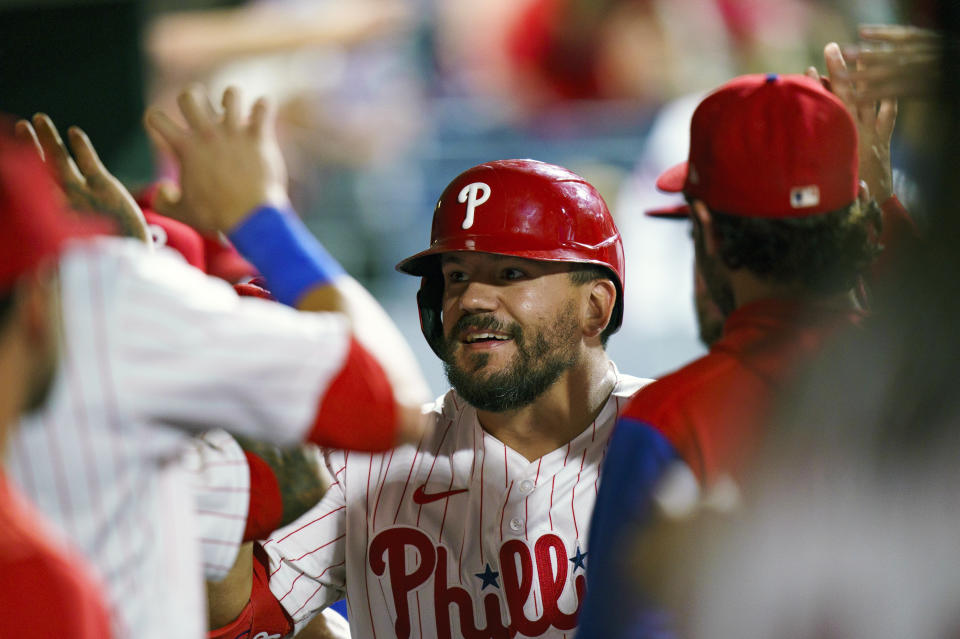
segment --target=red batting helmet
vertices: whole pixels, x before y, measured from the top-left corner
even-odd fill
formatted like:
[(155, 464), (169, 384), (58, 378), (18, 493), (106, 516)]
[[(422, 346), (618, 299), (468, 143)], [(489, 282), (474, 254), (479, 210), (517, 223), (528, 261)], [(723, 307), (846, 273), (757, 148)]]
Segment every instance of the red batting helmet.
[(565, 168), (532, 160), (503, 160), (478, 165), (460, 174), (446, 187), (435, 208), (429, 248), (400, 262), (396, 270), (423, 277), (418, 299), (422, 331), (433, 349), (439, 354), (436, 341), (443, 337), (440, 319), (442, 288), (439, 266), (439, 255), (455, 251), (475, 251), (545, 261), (593, 264), (606, 268), (617, 289), (617, 299), (606, 334), (615, 332), (621, 324), (623, 307), (624, 255), (621, 238), (605, 203), (599, 193), (581, 177)]

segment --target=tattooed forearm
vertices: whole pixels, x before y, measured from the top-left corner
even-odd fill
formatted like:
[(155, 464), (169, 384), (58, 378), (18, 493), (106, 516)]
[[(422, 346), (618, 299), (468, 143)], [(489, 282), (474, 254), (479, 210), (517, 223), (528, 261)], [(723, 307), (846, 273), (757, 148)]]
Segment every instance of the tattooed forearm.
[(319, 463), (314, 447), (308, 444), (289, 448), (283, 448), (237, 436), (235, 436), (242, 448), (259, 456), (271, 467), (277, 479), (283, 502), (283, 526), (293, 521), (320, 501), (331, 482), (326, 469)]

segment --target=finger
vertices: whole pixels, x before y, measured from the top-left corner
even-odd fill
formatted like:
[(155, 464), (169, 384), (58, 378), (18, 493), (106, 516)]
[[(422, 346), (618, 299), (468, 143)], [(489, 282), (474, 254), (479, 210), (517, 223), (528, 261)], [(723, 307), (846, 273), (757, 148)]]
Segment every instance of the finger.
[(858, 34), (861, 39), (868, 40), (880, 40), (893, 43), (910, 42), (940, 42), (940, 35), (934, 31), (906, 25), (889, 25), (863, 24), (858, 29)]
[(224, 92), (222, 99), (222, 103), (224, 111), (224, 123), (227, 128), (233, 130), (239, 129), (242, 120), (241, 109), (241, 94), (239, 88), (234, 86), (229, 86)]
[(897, 46), (896, 48), (886, 49), (869, 49), (861, 47), (852, 52), (844, 48), (844, 57), (849, 60), (854, 58), (864, 63), (866, 67), (883, 65), (888, 66), (899, 66), (924, 63), (931, 65), (937, 64), (941, 57), (941, 52), (938, 48), (915, 46)]
[(199, 85), (192, 85), (179, 94), (177, 99), (181, 112), (190, 128), (198, 132), (205, 132), (210, 131), (216, 118), (212, 113), (212, 108), (205, 90)]
[(853, 85), (849, 80), (846, 64), (844, 60), (839, 46), (835, 43), (828, 43), (824, 49), (824, 55), (832, 90), (848, 108), (854, 108), (855, 102), (855, 90)]
[(186, 135), (186, 131), (179, 125), (172, 120), (166, 113), (155, 107), (151, 107), (147, 111), (144, 118), (144, 124), (150, 133), (169, 147), (173, 152), (178, 153), (183, 140)]
[(109, 172), (100, 159), (87, 134), (78, 127), (72, 126), (67, 130), (69, 143), (77, 164), (82, 174), (88, 178), (95, 176), (100, 176)]
[[(857, 114), (858, 120), (863, 128), (862, 130), (871, 132), (875, 131), (876, 122), (876, 103), (872, 103), (860, 101), (857, 107)], [(856, 87), (857, 93), (862, 93), (868, 88), (865, 82), (853, 82), (854, 86)], [(858, 69), (862, 68), (862, 62), (858, 61), (854, 65)]]
[(42, 161), (44, 158), (44, 152), (33, 126), (26, 120), (18, 120), (15, 125), (15, 136), (23, 142), (33, 146)]
[(820, 79), (819, 73), (815, 66), (809, 66), (805, 72), (805, 76), (813, 80), (819, 81)]
[(259, 97), (253, 105), (251, 112), (249, 129), (252, 134), (259, 137), (264, 135), (273, 129), (275, 117), (275, 110), (271, 102), (265, 97)]
[(83, 184), (83, 177), (67, 150), (53, 122), (46, 114), (38, 113), (33, 117), (33, 123), (47, 162), (52, 162), (63, 184)]
[(181, 195), (178, 187), (174, 184), (168, 181), (163, 181), (158, 187), (152, 203), (152, 208), (159, 214), (179, 220), (181, 217), (179, 211), (181, 200)]
[(888, 141), (891, 139), (898, 111), (898, 104), (896, 99), (885, 99), (880, 101), (879, 107), (876, 118), (876, 127), (877, 133), (881, 140)]
[(921, 59), (907, 60), (901, 63), (888, 64), (884, 63), (866, 64), (861, 68), (849, 71), (849, 80), (854, 81), (871, 83), (877, 81), (886, 81), (893, 78), (912, 78), (932, 80), (939, 72), (939, 67), (935, 58), (923, 58)]

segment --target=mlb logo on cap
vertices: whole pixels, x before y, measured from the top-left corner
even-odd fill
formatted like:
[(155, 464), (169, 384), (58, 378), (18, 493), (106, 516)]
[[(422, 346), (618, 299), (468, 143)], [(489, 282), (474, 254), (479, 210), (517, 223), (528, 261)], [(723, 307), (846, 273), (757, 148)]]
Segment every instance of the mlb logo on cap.
[[(712, 211), (733, 215), (771, 219), (805, 217), (845, 208), (856, 200), (858, 192), (858, 143), (855, 123), (843, 103), (814, 80), (801, 75), (754, 74), (736, 78), (713, 92), (700, 103), (692, 118), (688, 161), (667, 170), (658, 178), (657, 187), (667, 192), (682, 192), (688, 197), (702, 200)], [(648, 212), (653, 215), (674, 215), (685, 212), (682, 208)]]

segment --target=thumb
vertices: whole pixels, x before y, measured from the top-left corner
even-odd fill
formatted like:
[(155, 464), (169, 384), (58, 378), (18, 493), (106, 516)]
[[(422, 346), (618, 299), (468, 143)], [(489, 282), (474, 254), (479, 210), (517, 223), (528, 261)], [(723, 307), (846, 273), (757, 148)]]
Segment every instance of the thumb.
[(155, 194), (153, 202), (153, 207), (156, 212), (162, 215), (182, 221), (180, 213), (181, 205), (181, 194), (179, 188), (172, 182), (165, 181), (160, 184)]

